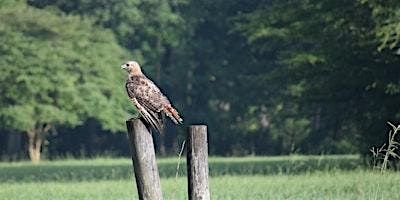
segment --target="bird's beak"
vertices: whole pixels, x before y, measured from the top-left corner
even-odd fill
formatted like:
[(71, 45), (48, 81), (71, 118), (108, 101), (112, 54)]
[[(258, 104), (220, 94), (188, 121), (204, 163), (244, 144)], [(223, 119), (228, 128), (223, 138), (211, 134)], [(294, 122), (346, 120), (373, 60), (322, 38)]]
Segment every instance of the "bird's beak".
[(121, 67), (121, 69), (126, 69), (126, 68), (125, 64), (123, 64), (119, 67)]

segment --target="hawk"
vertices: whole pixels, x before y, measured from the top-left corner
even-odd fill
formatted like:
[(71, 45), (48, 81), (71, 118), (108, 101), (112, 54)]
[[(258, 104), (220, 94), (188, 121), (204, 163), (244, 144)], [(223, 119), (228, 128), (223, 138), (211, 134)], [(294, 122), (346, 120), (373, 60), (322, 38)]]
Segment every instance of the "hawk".
[(143, 74), (140, 65), (135, 61), (129, 61), (120, 66), (120, 67), (128, 72), (128, 78), (125, 85), (127, 93), (130, 99), (133, 103), (141, 115), (148, 124), (160, 133), (162, 133), (163, 127), (163, 114), (167, 115), (175, 124), (183, 124), (183, 119), (179, 115), (179, 114), (176, 110), (171, 104), (167, 97), (163, 95), (159, 88), (149, 79)]

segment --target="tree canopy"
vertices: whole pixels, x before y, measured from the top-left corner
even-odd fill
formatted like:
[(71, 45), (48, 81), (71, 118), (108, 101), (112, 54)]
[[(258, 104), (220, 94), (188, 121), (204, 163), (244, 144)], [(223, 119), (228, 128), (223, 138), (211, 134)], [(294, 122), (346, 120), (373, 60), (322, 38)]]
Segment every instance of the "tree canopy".
[[(122, 130), (127, 110), (132, 109), (123, 92), (123, 75), (116, 67), (122, 61), (133, 59), (139, 61), (145, 71), (162, 89), (182, 113), (186, 124), (204, 123), (209, 126), (211, 154), (224, 155), (312, 153), (344, 153), (367, 152), (370, 146), (382, 143), (386, 131), (385, 122), (399, 120), (400, 81), (399, 54), (400, 29), (399, 16), (400, 4), (395, 0), (318, 1), (314, 0), (262, 0), (257, 2), (244, 0), (222, 1), (200, 0), (161, 1), (153, 0), (124, 0), (120, 1), (92, 0), (29, 0), (26, 5), (20, 2), (16, 7), (9, 3), (1, 3), (0, 42), (0, 57), (2, 92), (0, 117), (7, 126), (25, 130), (37, 122), (76, 125), (90, 118), (102, 125), (104, 129), (115, 131)], [(167, 132), (162, 141), (167, 151), (174, 152), (184, 131), (167, 126)], [(92, 129), (85, 126), (78, 131)]]
[(63, 124), (73, 126), (81, 124), (85, 119), (92, 118), (97, 119), (105, 129), (113, 131), (123, 130), (124, 126), (123, 121), (127, 115), (128, 101), (124, 98), (123, 77), (118, 67), (122, 60), (127, 58), (126, 51), (119, 46), (113, 34), (98, 27), (94, 27), (90, 21), (83, 21), (74, 16), (67, 16), (55, 11), (45, 11), (29, 7), (23, 4), (17, 6), (0, 8), (0, 15), (2, 19), (0, 26), (0, 64), (1, 68), (0, 78), (1, 82), (0, 113), (2, 124), (9, 128), (30, 133), (39, 133), (46, 127)]
[[(386, 120), (394, 120), (399, 114), (397, 102), (399, 98), (399, 91), (395, 89), (399, 83), (399, 70), (398, 66), (399, 58), (393, 50), (399, 37), (395, 32), (394, 24), (388, 29), (386, 22), (393, 22), (395, 14), (387, 13), (386, 17), (382, 18), (382, 10), (392, 10), (391, 3), (379, 3), (372, 1), (296, 1), (270, 1), (269, 4), (260, 5), (256, 10), (245, 14), (237, 20), (237, 29), (246, 36), (256, 55), (275, 55), (275, 59), (257, 59), (271, 68), (263, 78), (266, 85), (281, 84), (280, 80), (284, 80), (286, 87), (281, 87), (283, 93), (278, 96), (281, 102), (294, 103), (303, 110), (296, 113), (303, 117), (313, 121), (313, 133), (309, 136), (318, 138), (317, 144), (333, 143), (330, 140), (339, 141), (335, 144), (339, 145), (348, 140), (348, 146), (355, 141), (366, 151), (373, 141), (381, 138)], [(283, 121), (276, 121), (279, 125)], [(335, 148), (340, 149), (341, 145)]]

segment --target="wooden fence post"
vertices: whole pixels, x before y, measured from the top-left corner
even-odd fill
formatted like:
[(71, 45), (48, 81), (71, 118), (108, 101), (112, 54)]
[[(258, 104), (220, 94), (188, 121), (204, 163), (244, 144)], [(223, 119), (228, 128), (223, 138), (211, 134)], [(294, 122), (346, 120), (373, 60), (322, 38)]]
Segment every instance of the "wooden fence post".
[(162, 195), (159, 174), (156, 161), (152, 135), (144, 124), (141, 119), (131, 119), (126, 122), (130, 144), (131, 148), (134, 171), (138, 193), (140, 200), (162, 200)]
[(188, 128), (187, 139), (187, 160), (188, 182), (188, 190), (189, 200), (209, 200), (210, 198), (208, 179), (208, 171), (209, 173), (208, 164), (208, 157), (207, 134), (207, 125), (193, 125)]

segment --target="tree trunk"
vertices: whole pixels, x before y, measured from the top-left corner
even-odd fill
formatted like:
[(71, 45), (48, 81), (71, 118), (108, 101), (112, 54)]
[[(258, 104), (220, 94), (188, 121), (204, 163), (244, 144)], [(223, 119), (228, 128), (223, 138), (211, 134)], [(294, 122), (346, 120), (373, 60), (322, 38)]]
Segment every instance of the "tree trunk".
[(35, 130), (31, 130), (27, 132), (28, 140), (28, 150), (29, 156), (32, 162), (34, 163), (38, 163), (40, 160), (40, 152), (42, 141), (40, 137), (39, 138), (39, 133)]
[(51, 126), (50, 124), (42, 124), (34, 128), (27, 131), (28, 141), (28, 150), (29, 156), (31, 160), (33, 163), (37, 163), (40, 161), (41, 157), (41, 149), (45, 136), (48, 132), (50, 130)]

